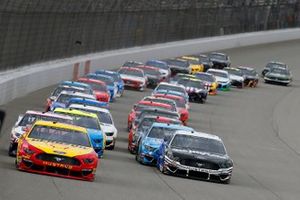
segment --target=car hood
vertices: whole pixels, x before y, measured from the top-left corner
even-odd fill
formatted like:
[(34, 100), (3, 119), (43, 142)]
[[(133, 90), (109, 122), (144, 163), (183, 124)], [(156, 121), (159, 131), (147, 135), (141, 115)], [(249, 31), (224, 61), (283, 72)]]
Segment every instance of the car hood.
[(217, 76), (215, 76), (217, 82), (224, 83), (226, 83), (230, 81), (228, 78), (221, 77)]
[(102, 124), (101, 127), (104, 133), (105, 131), (105, 133), (108, 132), (116, 132), (116, 129), (113, 125), (109, 124)]
[(87, 129), (88, 135), (89, 135), (91, 139), (103, 139), (103, 135), (102, 131), (94, 129)]
[(87, 147), (76, 145), (67, 144), (61, 143), (52, 142), (45, 140), (36, 139), (30, 138), (28, 138), (26, 139), (29, 144), (41, 150), (46, 153), (51, 154), (55, 154), (70, 157), (72, 157), (80, 155), (88, 154), (93, 152), (93, 150), (91, 147)]
[(128, 80), (141, 82), (145, 82), (145, 78), (141, 77), (134, 76), (122, 74), (121, 77), (123, 79)]
[(190, 159), (201, 160), (205, 160), (210, 161), (216, 163), (222, 163), (228, 160), (230, 160), (230, 158), (226, 155), (213, 154), (211, 153), (199, 151), (190, 150), (180, 149), (172, 149), (172, 154), (173, 152), (174, 157), (177, 157), (181, 159)]
[(244, 81), (244, 78), (242, 76), (238, 76), (233, 74), (230, 74), (229, 76), (231, 80), (240, 81)]
[(159, 139), (155, 138), (146, 137), (143, 142), (144, 145), (150, 146), (154, 148), (158, 148), (163, 142), (163, 139)]

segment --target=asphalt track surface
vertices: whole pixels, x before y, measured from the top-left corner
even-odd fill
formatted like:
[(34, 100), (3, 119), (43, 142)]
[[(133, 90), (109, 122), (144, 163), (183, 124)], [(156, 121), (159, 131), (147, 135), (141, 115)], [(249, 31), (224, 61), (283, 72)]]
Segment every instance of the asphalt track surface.
[(111, 105), (111, 111), (120, 134), (114, 151), (106, 151), (104, 158), (100, 161), (95, 182), (87, 182), (21, 172), (17, 171), (14, 166), (14, 159), (7, 156), (10, 129), (19, 114), (29, 109), (42, 109), (46, 98), (54, 87), (49, 87), (32, 93), (2, 106), (7, 112), (7, 117), (0, 138), (0, 200), (13, 200), (20, 199), (24, 200), (83, 199), (110, 199), (114, 200), (123, 199), (133, 200), (138, 199), (162, 199), (166, 200), (187, 199), (207, 200), (232, 199), (271, 200), (282, 199), (287, 200), (300, 199), (300, 139), (299, 132), (300, 106), (300, 71), (299, 64), (300, 40), (288, 42), (226, 50), (231, 57), (234, 66), (242, 64), (256, 67), (260, 70), (269, 60), (279, 60), (290, 65), (294, 76), (294, 83), (289, 87), (259, 83), (259, 88), (233, 89), (229, 92), (221, 92), (216, 96), (209, 96), (206, 104), (191, 104), (191, 118), (189, 125), (197, 130), (219, 135), (225, 142), (227, 149), (235, 164), (231, 184), (227, 185), (221, 184), (162, 175), (155, 168), (140, 165), (135, 160), (134, 156), (127, 152), (127, 133), (126, 129), (127, 115), (134, 103), (145, 95), (150, 94), (151, 89), (144, 92), (126, 91), (124, 96)]

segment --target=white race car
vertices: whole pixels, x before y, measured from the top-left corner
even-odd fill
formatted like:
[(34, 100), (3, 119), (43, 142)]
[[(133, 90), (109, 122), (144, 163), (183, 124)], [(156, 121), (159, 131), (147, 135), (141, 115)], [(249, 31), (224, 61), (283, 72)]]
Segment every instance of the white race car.
[(57, 114), (49, 112), (45, 112), (33, 111), (29, 110), (23, 115), (24, 114), (19, 115), (18, 119), (14, 126), (12, 128), (10, 139), (10, 144), (8, 152), (9, 156), (15, 156), (16, 154), (18, 142), (19, 138), (29, 129), (36, 120), (50, 121), (54, 121), (58, 122), (71, 124), (73, 119), (70, 117), (65, 115)]
[(93, 113), (97, 114), (98, 117), (101, 124), (101, 128), (105, 134), (106, 136), (106, 148), (111, 150), (114, 149), (117, 136), (118, 132), (114, 124), (113, 118), (109, 110), (108, 109), (91, 106), (84, 105), (80, 104), (72, 104), (68, 107), (75, 109)]
[(218, 89), (224, 91), (226, 91), (230, 90), (231, 84), (231, 82), (230, 77), (228, 72), (224, 70), (214, 69), (209, 69), (208, 68), (207, 73), (214, 75), (214, 78), (215, 76), (217, 83), (218, 81)]

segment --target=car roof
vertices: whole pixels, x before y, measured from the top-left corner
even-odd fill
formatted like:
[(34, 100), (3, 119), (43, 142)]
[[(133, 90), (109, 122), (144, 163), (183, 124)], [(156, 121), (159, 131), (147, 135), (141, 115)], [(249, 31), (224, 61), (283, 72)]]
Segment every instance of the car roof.
[(55, 113), (51, 112), (44, 112), (29, 110), (24, 114), (30, 114), (42, 116), (55, 117), (55, 118), (66, 119), (71, 120), (73, 119), (69, 116)]
[(178, 132), (177, 130), (174, 136), (177, 135), (184, 135), (195, 136), (204, 138), (217, 140), (222, 142), (221, 138), (215, 135), (207, 133), (194, 131), (192, 132), (193, 131), (189, 131), (179, 130)]
[[(155, 95), (155, 96), (167, 98), (179, 100), (184, 100), (184, 97), (180, 95), (180, 96), (174, 94), (166, 93), (157, 93), (153, 95)], [(161, 91), (160, 89), (159, 91)]]
[(228, 72), (224, 70), (218, 69), (213, 69), (211, 68), (207, 70), (208, 74), (210, 72), (214, 72), (227, 73), (228, 75)]
[(152, 125), (152, 127), (160, 127), (165, 128), (167, 127), (173, 129), (177, 129), (189, 131), (193, 131), (194, 129), (190, 127), (182, 125), (173, 124), (169, 124), (165, 123), (154, 122)]
[(175, 87), (179, 87), (183, 89), (185, 88), (181, 85), (170, 83), (164, 82), (163, 82), (159, 83), (159, 85), (157, 87), (157, 88), (162, 85)]
[(112, 80), (113, 81), (114, 80), (113, 77), (112, 77), (108, 75), (102, 74), (90, 73), (86, 75), (89, 76), (93, 76), (107, 78)]
[(110, 112), (108, 109), (94, 106), (86, 105), (82, 104), (78, 104), (74, 103), (76, 104), (72, 104), (68, 107), (71, 108), (75, 109), (77, 108), (82, 109), (86, 108), (84, 109), (90, 110), (103, 112), (107, 113), (111, 113)]
[(78, 92), (74, 91), (76, 92), (72, 91), (65, 91), (63, 90), (59, 95), (59, 96), (63, 94), (76, 96), (86, 98), (94, 99), (96, 98), (92, 95), (90, 94), (80, 93), (82, 92)]
[(56, 108), (54, 111), (54, 112), (61, 113), (68, 115), (68, 114), (82, 116), (94, 118), (97, 118), (98, 120), (98, 116), (96, 114), (92, 113), (79, 110), (78, 110), (71, 108)]
[(143, 72), (143, 70), (137, 67), (128, 67), (124, 66), (126, 67), (122, 67), (118, 70), (125, 69), (129, 71), (139, 71)]
[(66, 129), (82, 132), (86, 134), (87, 134), (87, 129), (79, 126), (68, 124), (56, 122), (45, 121), (39, 120), (34, 123), (33, 127), (37, 125), (40, 126), (54, 127), (57, 128)]
[(83, 83), (75, 81), (64, 81), (59, 84), (60, 85), (71, 85), (79, 87), (91, 88), (91, 86), (85, 83)]
[(102, 85), (106, 85), (107, 84), (103, 81), (99, 80), (86, 77), (82, 77), (77, 80), (81, 81), (85, 81), (88, 85), (89, 81), (91, 83), (97, 83)]

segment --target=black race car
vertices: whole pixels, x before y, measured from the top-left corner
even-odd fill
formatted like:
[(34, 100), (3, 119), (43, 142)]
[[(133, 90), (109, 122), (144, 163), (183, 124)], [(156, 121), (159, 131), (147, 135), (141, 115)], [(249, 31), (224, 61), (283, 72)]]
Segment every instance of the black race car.
[(224, 145), (221, 139), (217, 136), (199, 132), (177, 131), (171, 139), (166, 138), (164, 143), (159, 147), (158, 154), (157, 167), (162, 173), (167, 174), (206, 180), (217, 181), (224, 183), (230, 183), (233, 167), (233, 162), (227, 153)]
[(230, 67), (231, 63), (230, 58), (229, 56), (223, 53), (213, 52), (208, 55), (208, 56), (210, 60), (213, 64), (213, 68), (218, 69), (222, 69), (226, 67)]
[(200, 61), (203, 65), (204, 67), (204, 72), (205, 72), (209, 69), (213, 67), (214, 65), (213, 63), (207, 55), (200, 54), (198, 57), (199, 57)]
[(207, 98), (208, 90), (207, 85), (203, 82), (196, 78), (187, 78), (185, 77), (178, 80), (178, 84), (183, 85), (185, 88), (189, 96), (189, 101), (192, 102), (205, 103)]
[(177, 58), (172, 58), (174, 59), (168, 59), (164, 60), (168, 65), (170, 68), (173, 76), (174, 75), (178, 73), (190, 74), (189, 62), (185, 60)]
[(262, 71), (261, 75), (262, 75), (263, 78), (265, 75), (266, 74), (273, 68), (279, 67), (284, 68), (288, 68), (288, 66), (284, 63), (272, 61), (270, 62), (266, 65)]
[(239, 66), (240, 67), (236, 67), (241, 70), (244, 75), (245, 79), (244, 81), (244, 85), (250, 87), (256, 87), (259, 81), (259, 76), (257, 72), (254, 68), (249, 67)]

